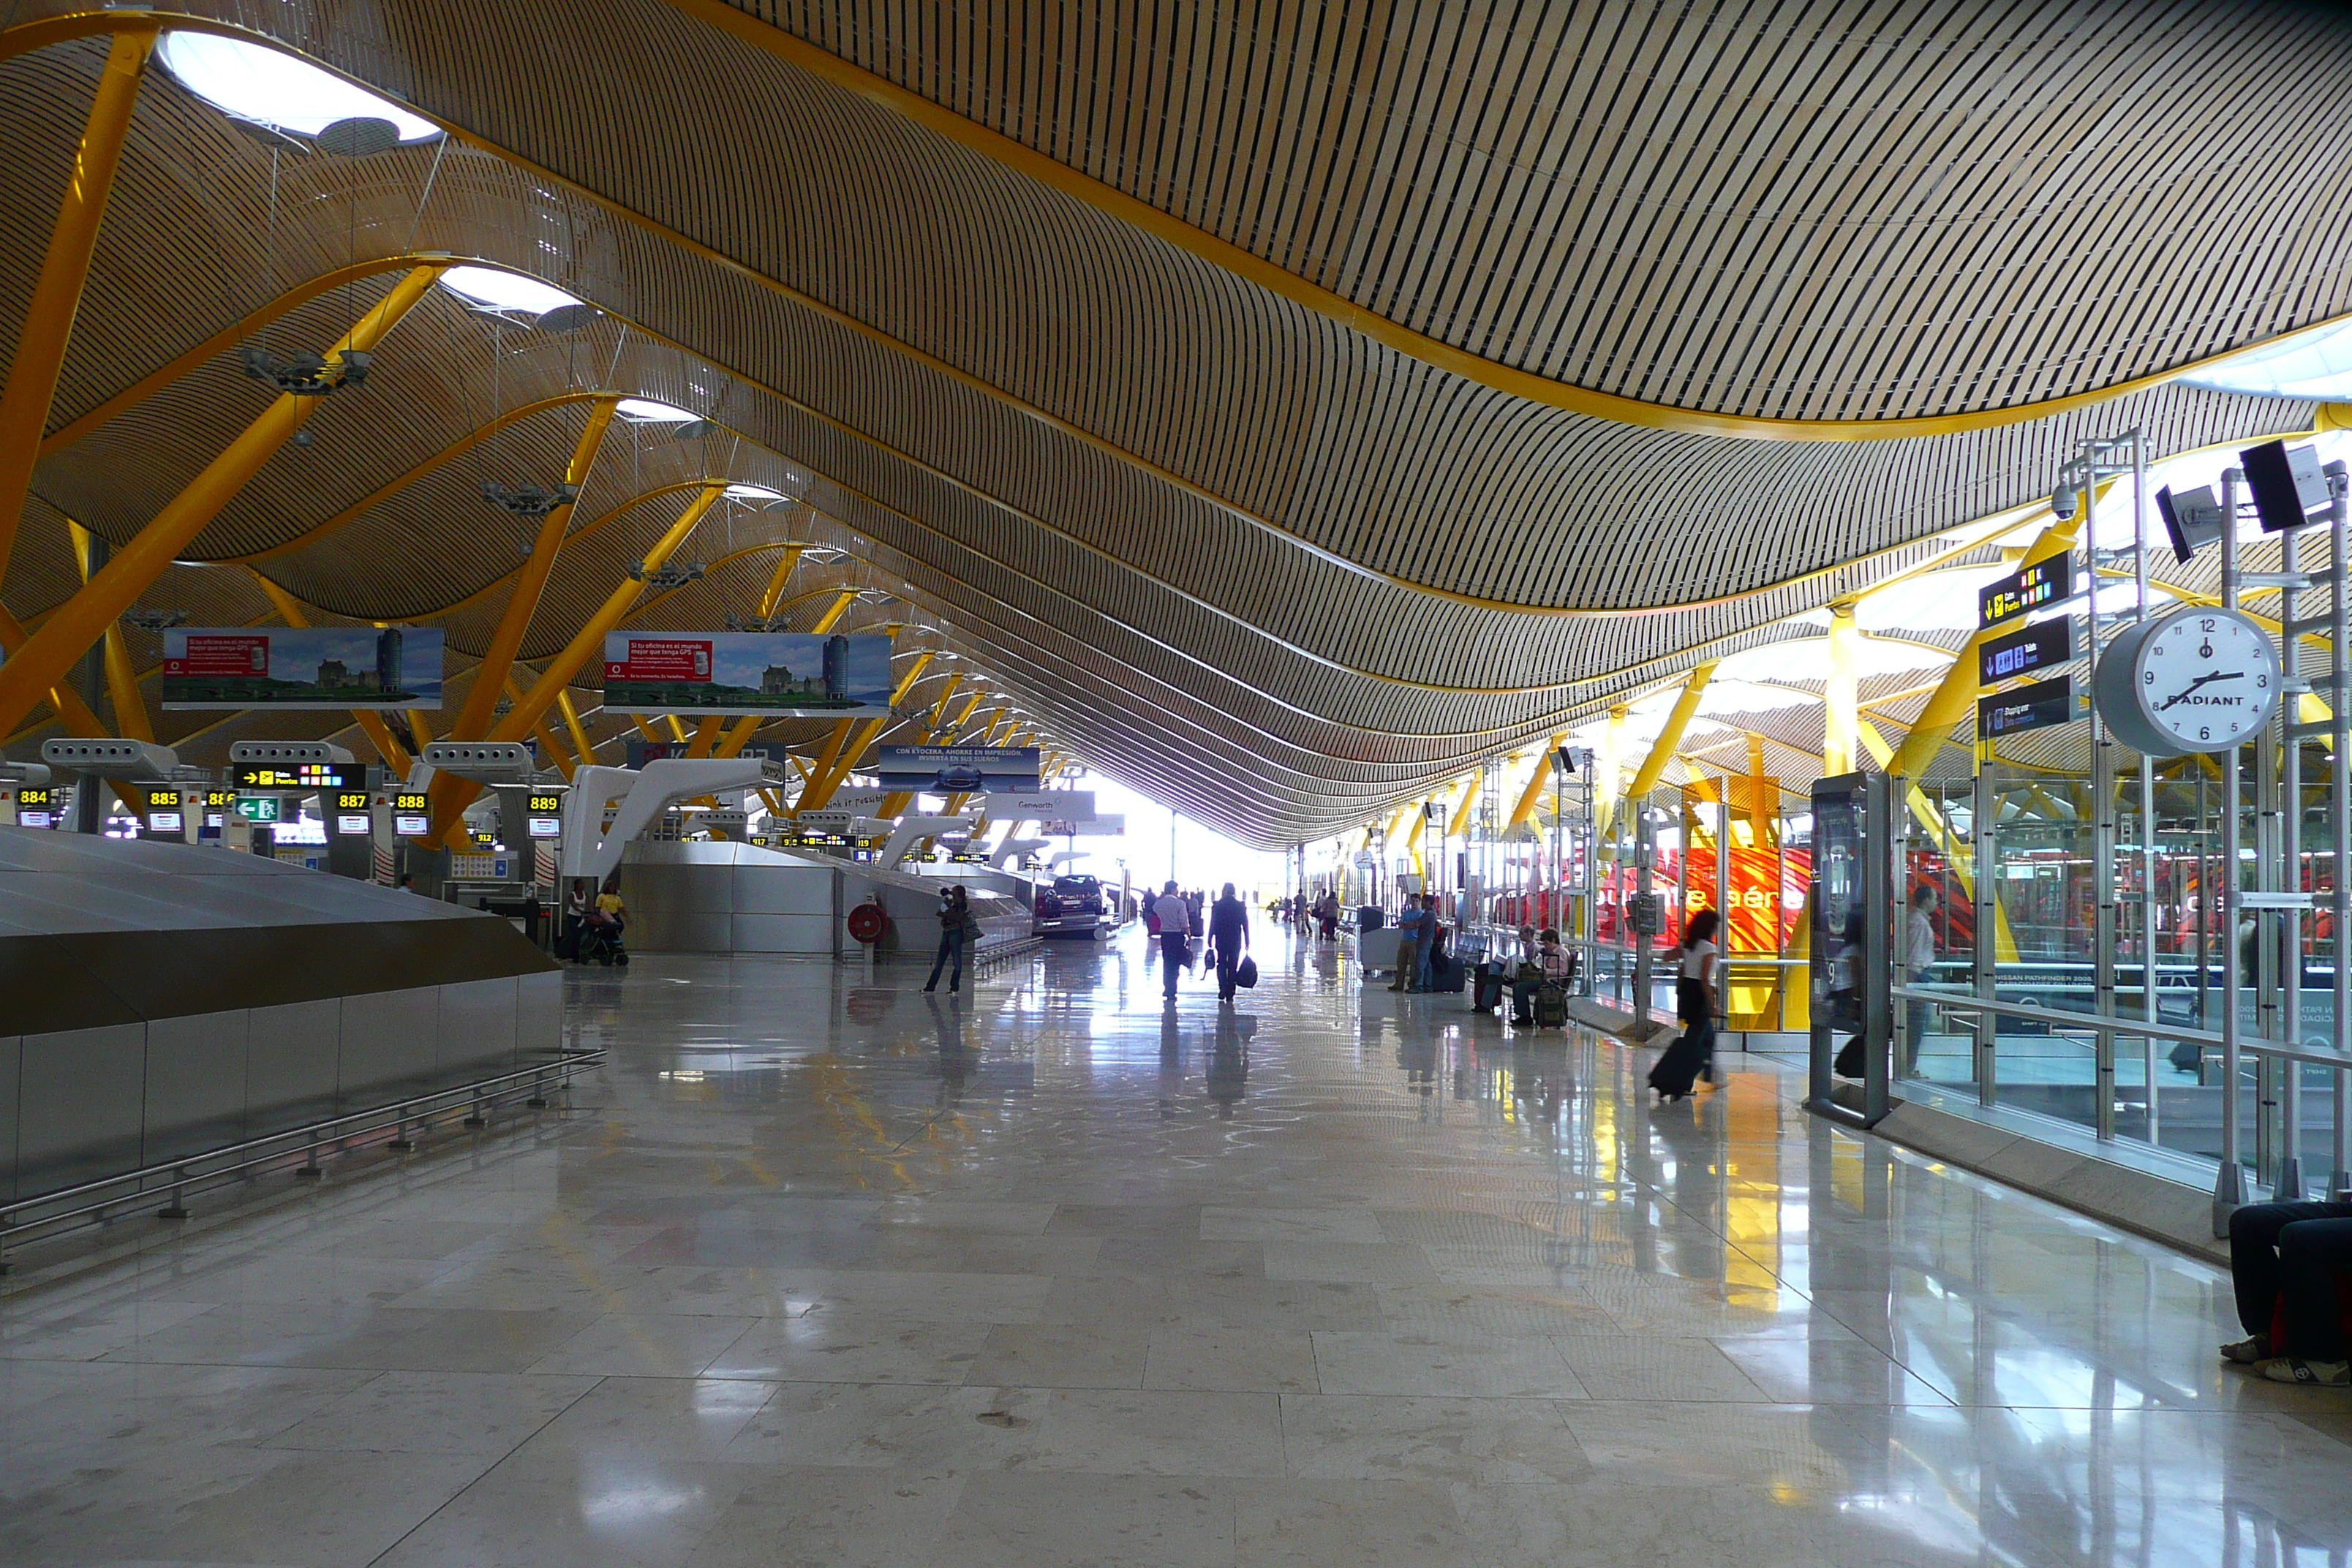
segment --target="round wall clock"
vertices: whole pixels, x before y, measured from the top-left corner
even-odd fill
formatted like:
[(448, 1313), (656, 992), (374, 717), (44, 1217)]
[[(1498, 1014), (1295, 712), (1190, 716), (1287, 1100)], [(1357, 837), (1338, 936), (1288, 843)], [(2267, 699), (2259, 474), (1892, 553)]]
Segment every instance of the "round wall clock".
[(2280, 695), (2281, 666), (2275, 644), (2266, 628), (2242, 612), (2216, 607), (2185, 606), (2126, 629), (2109, 643), (2097, 668), (2093, 691), (2098, 712), (2116, 740), (2147, 755), (2166, 756), (2224, 751), (2252, 740), (2275, 713)]

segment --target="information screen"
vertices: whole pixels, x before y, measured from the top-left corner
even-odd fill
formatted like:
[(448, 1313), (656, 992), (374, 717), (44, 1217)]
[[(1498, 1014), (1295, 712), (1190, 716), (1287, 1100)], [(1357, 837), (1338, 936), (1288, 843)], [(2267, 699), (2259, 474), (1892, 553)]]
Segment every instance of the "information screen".
[(1989, 685), (2072, 661), (2072, 619), (2062, 616), (2033, 625), (1980, 644), (1980, 682)]
[(421, 837), (429, 833), (430, 819), (429, 798), (425, 792), (398, 792), (392, 796), (392, 812), (394, 833), (402, 836)]
[(285, 790), (289, 791), (364, 790), (367, 785), (367, 766), (362, 763), (305, 763), (288, 764), (260, 763), (235, 763), (232, 783), (241, 791)]
[(1979, 591), (1979, 628), (1996, 626), (2034, 609), (2072, 597), (2074, 575), (2071, 552), (2054, 556), (1996, 581)]
[(2070, 722), (2074, 717), (2074, 702), (2070, 678), (2064, 676), (2032, 683), (2002, 694), (1981, 697), (1979, 700), (1978, 726), (1979, 738), (1989, 739)]
[(175, 788), (151, 788), (147, 793), (146, 822), (150, 832), (161, 834), (181, 834), (184, 832), (184, 815), (183, 807), (183, 792)]
[(56, 798), (54, 790), (48, 786), (24, 785), (17, 788), (16, 795), (18, 826), (29, 828), (50, 828), (55, 823)]
[(372, 797), (365, 788), (334, 791), (331, 803), (338, 834), (352, 836), (367, 835), (373, 831)]

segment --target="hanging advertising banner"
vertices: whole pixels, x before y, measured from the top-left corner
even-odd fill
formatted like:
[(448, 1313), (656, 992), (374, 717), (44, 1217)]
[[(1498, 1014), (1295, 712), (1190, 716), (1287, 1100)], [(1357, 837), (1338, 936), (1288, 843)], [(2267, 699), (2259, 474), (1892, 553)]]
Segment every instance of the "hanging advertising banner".
[(986, 810), (993, 819), (1013, 821), (1048, 819), (1063, 821), (1091, 818), (1095, 814), (1095, 797), (1091, 791), (1045, 791), (1002, 793), (992, 790), (985, 797)]
[(844, 717), (884, 714), (889, 707), (891, 638), (884, 635), (644, 632), (608, 632), (604, 655), (604, 706), (621, 713)]
[(398, 626), (290, 628), (166, 628), (163, 633), (163, 668), (161, 679), (161, 708), (171, 710), (268, 708), (342, 710), (409, 709), (437, 710), (442, 705), (444, 637), (440, 629)]
[(879, 748), (876, 767), (878, 787), (887, 791), (947, 794), (1035, 792), (1039, 785), (1040, 749), (1035, 747), (974, 747), (892, 746)]

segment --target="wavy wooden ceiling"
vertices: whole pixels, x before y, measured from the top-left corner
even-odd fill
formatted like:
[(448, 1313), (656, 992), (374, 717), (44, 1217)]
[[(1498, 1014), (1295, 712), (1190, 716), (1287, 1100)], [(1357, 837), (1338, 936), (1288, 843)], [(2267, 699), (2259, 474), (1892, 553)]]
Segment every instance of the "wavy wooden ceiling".
[[(1744, 440), (1633, 426), (1513, 396), (1393, 348), (663, 0), (253, 4), (201, 8), (411, 100), (467, 139), (362, 160), (283, 156), (272, 256), (269, 152), (156, 71), (144, 90), (51, 424), (57, 428), (286, 288), (346, 263), (438, 249), (541, 274), (613, 313), (571, 341), (517, 331), (436, 296), (395, 332), (365, 391), (336, 398), (198, 542), (205, 559), (277, 550), (257, 566), (330, 615), (425, 617), (445, 606), (461, 655), (487, 640), (515, 543), (475, 487), (560, 468), (584, 412), (561, 404), (315, 538), (305, 537), (506, 407), (607, 386), (707, 410), (734, 435), (688, 451), (644, 432), (606, 451), (565, 552), (524, 652), (551, 652), (687, 498), (631, 499), (710, 472), (778, 486), (812, 511), (713, 514), (684, 556), (713, 561), (787, 533), (844, 543), (855, 559), (793, 582), (869, 581), (915, 604), (860, 616), (927, 621), (1100, 766), (1244, 838), (1274, 844), (1329, 832), (1622, 692), (1927, 552), (1938, 531), (2042, 495), (2074, 440), (2141, 424), (2165, 451), (2307, 426), (2308, 407), (2164, 386), (2047, 417), (1931, 437), (1856, 443)], [(2093, 392), (2344, 310), (2342, 191), (2326, 160), (2279, 149), (2328, 146), (2347, 57), (2288, 11), (1968, 5), (1597, 7), (1529, 28), (1460, 5), (1249, 13), (1188, 8), (790, 7), (757, 15), (1256, 256), (1465, 351), (1626, 395), (1772, 417), (1876, 417), (1975, 410)], [(125, 539), (258, 408), (258, 394), (223, 355), (43, 462), (37, 493), (110, 538)], [(0, 141), (23, 175), (0, 193), (0, 334), (14, 333), (102, 47), (79, 41), (0, 64)], [(21, 616), (69, 591), (71, 565), (33, 521), (4, 589)], [(747, 558), (657, 608), (706, 625), (753, 606), (767, 564)], [(306, 303), (268, 331), (274, 342), (320, 347), (383, 283), (378, 277)], [(2166, 62), (2226, 84), (2224, 95), (2149, 90)], [(2210, 184), (2221, 169), (2237, 205), (2225, 226)], [(190, 569), (150, 597), (184, 606)]]

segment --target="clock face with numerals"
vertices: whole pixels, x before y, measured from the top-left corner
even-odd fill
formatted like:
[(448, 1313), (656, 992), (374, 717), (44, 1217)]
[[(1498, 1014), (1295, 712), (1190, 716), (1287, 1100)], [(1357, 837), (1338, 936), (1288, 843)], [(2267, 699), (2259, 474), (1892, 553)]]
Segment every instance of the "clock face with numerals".
[(2281, 669), (2276, 646), (2265, 628), (2240, 612), (2210, 606), (2187, 606), (2128, 629), (2112, 641), (2102, 658), (2095, 685), (2101, 717), (2118, 741), (2146, 754), (2162, 756), (2222, 751), (2251, 741), (2274, 715), (2280, 697)]

